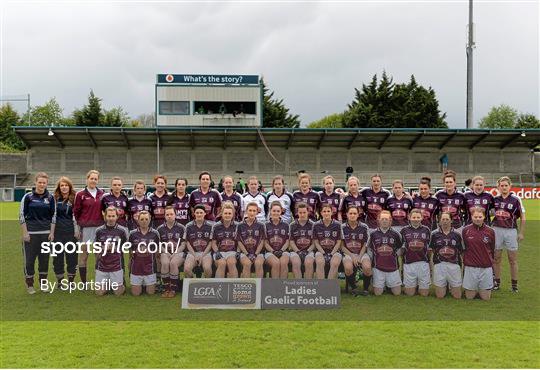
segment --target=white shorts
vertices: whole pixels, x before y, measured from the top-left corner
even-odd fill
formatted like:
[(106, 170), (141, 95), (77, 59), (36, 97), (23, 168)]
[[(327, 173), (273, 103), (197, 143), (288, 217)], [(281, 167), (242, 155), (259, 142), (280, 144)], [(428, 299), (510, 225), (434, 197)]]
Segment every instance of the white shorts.
[(130, 277), (130, 284), (133, 285), (139, 285), (137, 286), (143, 285), (145, 286), (152, 285), (156, 284), (157, 280), (156, 278), (156, 274), (154, 273), (155, 274), (145, 275), (137, 275), (131, 274)]
[(479, 268), (475, 267), (465, 266), (464, 271), (463, 284), (463, 288), (469, 290), (475, 291), (480, 290), (489, 290), (493, 288), (493, 271), (492, 267), (486, 268)]
[[(295, 257), (299, 257), (298, 253), (293, 251), (292, 251), (288, 253), (290, 258), (297, 256)], [(305, 258), (312, 257), (310, 258), (314, 258), (314, 253), (311, 251), (306, 254)]]
[(391, 272), (386, 272), (376, 269), (378, 268), (373, 268), (373, 287), (376, 288), (384, 289), (384, 287), (392, 288), (396, 287), (401, 286), (402, 283), (400, 274), (398, 270)]
[(121, 268), (121, 270), (110, 272), (105, 272), (98, 270), (95, 271), (95, 280), (96, 282), (105, 283), (106, 281), (110, 281), (110, 283), (114, 283), (119, 284), (119, 286), (123, 285), (124, 276), (124, 272)]
[[(269, 258), (271, 257), (269, 256), (274, 256), (279, 259), (278, 257), (273, 254), (275, 253), (270, 252), (266, 252), (264, 255), (265, 260)], [(283, 253), (282, 251), (282, 256), (290, 256), (289, 252), (284, 251)]]
[[(364, 259), (368, 259), (366, 260), (370, 261), (370, 258), (368, 254), (366, 253), (364, 253), (360, 259), (361, 263)], [(343, 257), (343, 261), (348, 260), (352, 260), (351, 256), (344, 254)], [(358, 256), (358, 254), (354, 254), (352, 255)]]
[(431, 283), (430, 268), (429, 263), (424, 261), (421, 261), (408, 264), (403, 264), (403, 283), (406, 288), (415, 288), (417, 285), (419, 289), (428, 289)]
[(97, 227), (83, 227), (82, 229), (81, 242), (86, 243), (87, 241), (94, 242), (95, 240), (95, 236)]
[(447, 287), (447, 285), (451, 288), (456, 288), (462, 286), (462, 277), (461, 266), (457, 264), (446, 262), (441, 262), (434, 265), (433, 270), (433, 284), (437, 287)]
[(506, 249), (510, 251), (518, 251), (518, 237), (516, 228), (509, 228), (493, 227), (495, 234), (495, 250), (501, 250)]
[[(230, 257), (233, 256), (236, 258), (237, 251), (230, 251), (228, 252), (220, 252), (222, 259), (226, 259), (225, 260)], [(214, 253), (214, 260), (216, 260), (216, 256)]]

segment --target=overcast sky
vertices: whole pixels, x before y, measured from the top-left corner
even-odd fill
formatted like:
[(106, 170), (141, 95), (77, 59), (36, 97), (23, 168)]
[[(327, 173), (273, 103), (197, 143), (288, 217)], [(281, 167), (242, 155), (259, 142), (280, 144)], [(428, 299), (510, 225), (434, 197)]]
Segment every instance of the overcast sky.
[[(406, 82), (413, 73), (418, 82), (435, 90), (450, 127), (465, 128), (466, 44), (468, 1), (423, 2), (403, 1), (364, 1), (335, 3), (307, 2), (216, 2), (198, 3), (176, 2), (36, 2), (1, 2), (1, 58), (0, 95), (7, 96), (30, 93), (33, 106), (56, 96), (66, 115), (85, 104), (90, 88), (103, 100), (104, 108), (122, 106), (132, 116), (153, 111), (155, 74), (159, 73), (242, 74), (262, 74), (275, 95), (283, 98), (293, 113), (299, 114), (303, 125), (329, 114), (343, 111), (354, 96), (354, 88), (370, 81), (372, 75), (386, 70), (398, 82)], [(474, 77), (475, 123), (493, 106), (506, 103), (522, 112), (539, 113), (539, 1), (512, 1), (500, 2), (475, 0), (476, 41)]]

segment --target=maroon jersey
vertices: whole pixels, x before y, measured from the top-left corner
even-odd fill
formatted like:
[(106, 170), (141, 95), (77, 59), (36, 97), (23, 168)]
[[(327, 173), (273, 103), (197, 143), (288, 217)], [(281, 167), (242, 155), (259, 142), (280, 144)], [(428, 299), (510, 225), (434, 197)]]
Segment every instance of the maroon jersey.
[(240, 222), (243, 220), (242, 209), (242, 196), (236, 192), (233, 191), (233, 192), (230, 196), (223, 192), (219, 195), (221, 195), (222, 202), (229, 201), (234, 205), (235, 211), (235, 221)]
[(339, 210), (341, 213), (343, 222), (347, 220), (347, 211), (350, 205), (354, 205), (354, 206), (358, 207), (359, 212), (359, 216), (358, 220), (361, 221), (365, 219), (364, 211), (366, 203), (364, 197), (359, 193), (356, 197), (349, 193), (342, 199), (339, 206)]
[(392, 229), (390, 229), (384, 232), (379, 228), (370, 234), (368, 245), (373, 257), (373, 266), (379, 270), (386, 272), (392, 272), (398, 270), (399, 266), (397, 254), (402, 245), (401, 237), (399, 233)]
[(265, 224), (265, 236), (268, 243), (273, 250), (277, 251), (282, 249), (289, 239), (289, 224), (281, 220), (277, 225), (270, 221)]
[(135, 197), (129, 198), (127, 205), (128, 212), (129, 218), (128, 226), (130, 230), (135, 230), (138, 226), (137, 222), (138, 220), (138, 216), (139, 212), (144, 211), (148, 211), (152, 215), (152, 203), (145, 195), (140, 201)]
[(452, 230), (446, 235), (440, 228), (433, 231), (431, 235), (430, 247), (433, 251), (433, 260), (434, 264), (445, 262), (457, 264), (461, 265), (461, 255), (463, 251), (463, 243), (461, 235), (453, 230)]
[(187, 224), (185, 230), (185, 234), (183, 239), (189, 243), (195, 252), (204, 252), (210, 243), (211, 239), (212, 225), (210, 222), (205, 220), (201, 226), (202, 227), (197, 226), (196, 221), (192, 221)]
[(339, 241), (343, 239), (341, 227), (340, 222), (333, 220), (327, 227), (322, 220), (315, 223), (313, 227), (313, 237), (318, 241), (320, 246), (326, 253), (330, 253), (334, 248)]
[(369, 235), (368, 227), (363, 223), (358, 223), (354, 229), (348, 222), (342, 224), (342, 233), (344, 242), (344, 246), (348, 249), (347, 250), (354, 254), (359, 254), (363, 246), (367, 243)]
[(465, 266), (481, 268), (488, 268), (493, 266), (493, 258), (495, 247), (495, 233), (493, 229), (485, 224), (480, 227), (473, 224), (471, 224), (463, 228), (462, 235), (464, 246), (463, 262)]
[(222, 203), (220, 193), (213, 189), (210, 189), (204, 194), (200, 188), (193, 191), (190, 195), (189, 201), (189, 205), (191, 209), (197, 205), (201, 204), (205, 207), (206, 215), (206, 219), (210, 221), (215, 221)]
[(152, 206), (152, 214), (153, 218), (152, 223), (153, 227), (156, 229), (165, 222), (165, 208), (169, 199), (170, 195), (166, 192), (161, 197), (154, 193), (149, 196)]
[(366, 223), (368, 227), (373, 229), (378, 227), (378, 223), (377, 221), (379, 214), (382, 210), (386, 209), (386, 204), (387, 200), (391, 195), (390, 191), (383, 188), (382, 187), (380, 191), (376, 192), (371, 188), (364, 188), (360, 192), (365, 200)]
[(263, 223), (256, 221), (253, 224), (249, 225), (245, 219), (242, 223), (238, 224), (237, 234), (236, 236), (237, 240), (243, 244), (246, 249), (248, 253), (255, 253), (258, 246), (260, 242), (264, 239), (265, 235), (265, 228)]
[(392, 218), (392, 226), (404, 226), (408, 225), (408, 216), (413, 206), (412, 200), (404, 195), (399, 199), (393, 195), (387, 198), (386, 208), (391, 212)]
[(128, 230), (123, 226), (117, 224), (113, 226), (102, 225), (96, 229), (96, 236), (95, 241), (101, 243), (102, 248), (105, 249), (105, 245), (108, 241), (109, 244), (106, 251), (104, 250), (101, 255), (97, 255), (95, 269), (104, 272), (114, 272), (122, 269), (122, 254), (123, 256), (122, 246), (128, 239)]
[(298, 220), (291, 222), (290, 229), (290, 240), (295, 243), (296, 247), (301, 251), (303, 250), (307, 250), (311, 247), (313, 238), (313, 231), (314, 221), (308, 220), (303, 226)]
[(434, 195), (439, 201), (439, 213), (444, 212), (449, 212), (452, 216), (452, 228), (460, 228), (463, 224), (463, 216), (465, 208), (465, 199), (462, 193), (456, 190), (452, 195), (448, 194), (445, 189), (441, 189)]
[(114, 206), (117, 210), (118, 218), (117, 223), (127, 228), (127, 210), (128, 198), (123, 192), (117, 197), (112, 193), (105, 193), (101, 199), (102, 209), (103, 213), (109, 207)]
[(494, 203), (494, 197), (489, 193), (485, 191), (477, 195), (474, 191), (468, 191), (463, 194), (465, 201), (465, 220), (466, 224), (472, 223), (471, 212), (473, 208), (478, 207), (483, 208), (486, 219), (485, 219), (488, 224), (490, 224), (490, 212), (493, 207)]
[(321, 211), (320, 207), (324, 204), (330, 204), (332, 208), (332, 219), (337, 220), (338, 216), (338, 212), (340, 203), (340, 196), (338, 193), (334, 192), (329, 195), (324, 191), (320, 191), (319, 194), (320, 203), (319, 212)]
[(170, 229), (166, 222), (156, 229), (160, 237), (160, 241), (169, 243), (167, 246), (167, 253), (176, 253), (180, 252), (180, 247), (184, 237), (185, 233), (185, 227), (181, 224), (175, 221), (172, 227)]
[(417, 262), (429, 262), (428, 249), (429, 249), (431, 234), (431, 229), (426, 226), (422, 225), (415, 229), (412, 225), (410, 225), (403, 228), (400, 233), (402, 238), (404, 251), (403, 258), (403, 262), (406, 264)]
[(215, 241), (219, 252), (228, 252), (237, 251), (237, 243), (236, 239), (238, 223), (234, 222), (233, 220), (227, 228), (221, 221), (214, 224), (211, 231), (211, 239)]
[(296, 219), (298, 218), (297, 211), (297, 206), (300, 201), (307, 204), (309, 217), (312, 221), (317, 219), (317, 212), (320, 205), (320, 201), (319, 194), (312, 190), (310, 190), (306, 193), (302, 193), (299, 189), (293, 193), (294, 213), (294, 218)]
[(155, 274), (154, 266), (155, 262), (155, 253), (151, 253), (148, 249), (150, 243), (155, 243), (156, 247), (151, 246), (152, 250), (159, 245), (159, 235), (157, 231), (151, 228), (145, 235), (138, 229), (132, 230), (129, 235), (129, 240), (132, 245), (132, 252), (130, 264), (130, 274), (141, 276)]
[(494, 207), (495, 213), (492, 224), (497, 227), (504, 228), (517, 228), (517, 219), (521, 218), (522, 215), (525, 211), (522, 204), (521, 199), (513, 194), (511, 194), (504, 198), (503, 199), (502, 195), (494, 198)]
[(426, 198), (424, 198), (418, 194), (413, 197), (413, 208), (421, 210), (423, 217), (422, 224), (428, 227), (433, 230), (436, 226), (436, 217), (438, 213), (439, 207), (439, 202), (437, 198), (431, 195)]
[(191, 220), (190, 213), (191, 215), (189, 204), (189, 200), (190, 196), (187, 194), (180, 198), (173, 193), (169, 199), (166, 205), (171, 205), (174, 209), (176, 217), (176, 221), (181, 224), (185, 226)]
[(96, 227), (104, 224), (101, 205), (101, 199), (104, 194), (103, 190), (99, 188), (96, 188), (96, 195), (94, 198), (86, 186), (84, 189), (76, 193), (75, 200), (74, 198), (73, 213), (74, 217), (77, 223), (80, 227)]

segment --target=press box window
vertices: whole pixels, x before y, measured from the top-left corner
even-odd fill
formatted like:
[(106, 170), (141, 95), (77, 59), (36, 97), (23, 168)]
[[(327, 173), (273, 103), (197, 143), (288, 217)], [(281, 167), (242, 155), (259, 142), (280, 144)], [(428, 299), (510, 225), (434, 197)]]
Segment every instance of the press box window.
[(159, 101), (159, 115), (189, 115), (190, 112), (189, 107), (189, 101)]
[(256, 102), (243, 102), (239, 101), (233, 102), (207, 101), (194, 101), (194, 114), (225, 114), (234, 116), (243, 114), (254, 115), (256, 114)]

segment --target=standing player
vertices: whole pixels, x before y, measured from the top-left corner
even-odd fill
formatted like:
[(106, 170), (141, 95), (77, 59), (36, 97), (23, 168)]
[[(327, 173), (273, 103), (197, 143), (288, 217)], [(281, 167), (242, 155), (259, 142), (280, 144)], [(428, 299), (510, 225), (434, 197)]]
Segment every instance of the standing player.
[(341, 221), (347, 221), (347, 213), (350, 206), (355, 206), (359, 212), (358, 221), (361, 222), (365, 218), (364, 209), (366, 204), (364, 199), (360, 192), (360, 183), (358, 177), (352, 176), (347, 179), (347, 189), (348, 191), (345, 195), (341, 200), (339, 207), (338, 218)]
[(289, 246), (289, 223), (286, 223), (282, 218), (283, 209), (281, 202), (276, 200), (271, 203), (269, 211), (270, 219), (265, 225), (265, 247), (266, 251), (265, 256), (265, 263), (269, 265), (271, 269), (271, 277), (286, 279), (288, 276), (289, 254), (287, 251)]
[(238, 278), (237, 263), (237, 253), (238, 247), (236, 238), (237, 234), (237, 224), (234, 220), (234, 207), (232, 203), (227, 202), (222, 205), (220, 218), (221, 220), (214, 224), (211, 231), (212, 247), (214, 251), (214, 258), (217, 270), (216, 271), (216, 278), (224, 278), (227, 271), (227, 277), (232, 278)]
[[(115, 295), (122, 295), (125, 290), (124, 282), (123, 259), (123, 253), (122, 246), (128, 239), (128, 229), (118, 223), (118, 210), (113, 206), (109, 206), (104, 211), (105, 224), (96, 229), (95, 237), (95, 241), (100, 243), (103, 248), (103, 253), (96, 254), (95, 273), (95, 281), (111, 286)], [(102, 296), (107, 293), (107, 289), (100, 289), (95, 291), (98, 296)], [(115, 283), (116, 288), (112, 287), (112, 283)]]
[[(272, 180), (272, 192), (267, 195), (267, 200), (268, 204), (272, 204), (274, 201), (278, 201), (282, 204), (283, 212), (281, 218), (285, 223), (290, 224), (293, 219), (294, 202), (292, 194), (287, 191), (286, 190), (283, 176), (277, 174)], [(269, 219), (271, 216), (269, 214)]]
[(452, 226), (456, 232), (461, 233), (463, 225), (463, 218), (465, 210), (465, 199), (462, 193), (457, 190), (456, 185), (456, 175), (454, 171), (446, 170), (443, 176), (443, 180), (445, 188), (438, 191), (435, 196), (439, 201), (439, 212), (449, 212), (452, 216)]
[(189, 206), (189, 194), (186, 193), (186, 190), (188, 182), (186, 178), (177, 178), (175, 182), (175, 189), (169, 198), (167, 202), (168, 206), (172, 206), (175, 212), (177, 222), (185, 226), (191, 219), (191, 214)]
[(389, 211), (384, 210), (379, 213), (378, 220), (379, 227), (375, 230), (371, 232), (368, 244), (369, 251), (373, 257), (373, 288), (375, 296), (383, 293), (385, 286), (389, 288), (394, 295), (400, 295), (402, 282), (399, 271), (398, 252), (402, 246), (401, 235), (391, 228), (392, 219)]
[[(54, 241), (63, 243), (65, 245), (69, 242), (76, 243), (75, 233), (76, 234), (75, 225), (73, 217), (73, 206), (75, 197), (75, 193), (72, 182), (69, 178), (62, 176), (58, 181), (54, 194), (56, 205), (56, 223), (54, 237)], [(77, 262), (78, 257), (76, 251), (68, 253), (65, 249), (53, 258), (53, 266), (59, 284), (64, 277), (64, 259), (67, 265), (67, 274), (69, 282), (73, 282), (76, 276)]]
[(405, 295), (412, 296), (416, 293), (417, 286), (419, 295), (424, 296), (428, 296), (431, 282), (430, 269), (430, 256), (431, 252), (430, 247), (431, 229), (421, 224), (423, 218), (422, 213), (419, 209), (413, 209), (409, 215), (410, 225), (403, 227), (400, 232), (403, 243), (403, 282)]
[(117, 223), (127, 228), (127, 209), (128, 197), (124, 194), (122, 190), (123, 186), (123, 182), (121, 178), (117, 176), (112, 178), (110, 192), (104, 194), (101, 200), (102, 208), (102, 212), (105, 212), (106, 209), (111, 206), (116, 208), (118, 214), (118, 218)]
[[(496, 237), (494, 272), (495, 291), (500, 288), (501, 265), (503, 250), (506, 249), (510, 266), (512, 292), (518, 293), (518, 250), (519, 242), (524, 239), (525, 225), (526, 220), (525, 215), (525, 210), (520, 198), (510, 192), (511, 184), (511, 180), (505, 176), (498, 179), (497, 184), (500, 195), (494, 198), (494, 211), (493, 227)], [(518, 231), (518, 218), (520, 222)]]
[(138, 216), (141, 211), (146, 211), (151, 213), (152, 207), (152, 203), (146, 196), (146, 187), (145, 183), (141, 180), (137, 180), (134, 184), (133, 193), (133, 197), (128, 199), (128, 207), (129, 219), (128, 226), (129, 230), (135, 230), (138, 226)]
[(323, 184), (324, 190), (319, 192), (320, 204), (330, 204), (332, 208), (332, 219), (338, 220), (338, 211), (340, 203), (341, 198), (340, 194), (335, 191), (335, 179), (330, 175), (328, 175), (323, 178)]
[(194, 209), (194, 217), (195, 219), (187, 224), (184, 238), (188, 252), (185, 260), (184, 273), (186, 278), (193, 278), (193, 267), (202, 267), (206, 278), (211, 278), (213, 274), (212, 267), (212, 257), (211, 253), (212, 247), (211, 238), (212, 226), (210, 222), (205, 219), (206, 211), (203, 205), (197, 205)]
[[(86, 176), (86, 187), (75, 195), (73, 214), (80, 230), (81, 235), (77, 235), (81, 242), (90, 244), (94, 242), (96, 228), (104, 223), (102, 212), (101, 201), (104, 194), (103, 190), (97, 187), (99, 179), (99, 172), (95, 170), (90, 170)], [(81, 282), (86, 283), (87, 279), (87, 273), (88, 247), (84, 247), (80, 255), (79, 264), (79, 271)]]
[(264, 246), (265, 236), (264, 224), (258, 221), (256, 217), (259, 211), (259, 205), (254, 202), (247, 203), (245, 215), (246, 217), (242, 223), (238, 224), (236, 239), (238, 243), (238, 247), (241, 252), (240, 256), (240, 260), (242, 267), (241, 277), (248, 278), (251, 276), (251, 271), (253, 265), (255, 269), (256, 278), (262, 278), (264, 274), (263, 266), (264, 264), (264, 254), (261, 254)]
[(419, 188), (419, 193), (413, 197), (413, 208), (420, 209), (422, 213), (423, 217), (422, 224), (428, 227), (432, 230), (436, 227), (436, 217), (438, 213), (439, 206), (439, 202), (437, 198), (431, 195), (431, 178), (427, 177), (422, 177), (420, 181)]
[(472, 179), (472, 190), (467, 191), (463, 194), (465, 199), (465, 219), (466, 224), (472, 223), (471, 214), (471, 210), (476, 207), (479, 207), (485, 210), (484, 211), (486, 216), (486, 222), (489, 226), (490, 222), (489, 216), (494, 203), (494, 199), (492, 195), (484, 190), (485, 184), (485, 179), (481, 176), (474, 176)]
[(221, 194), (222, 201), (223, 203), (227, 201), (231, 202), (234, 206), (235, 210), (235, 222), (241, 222), (243, 218), (243, 199), (241, 195), (235, 191), (233, 186), (234, 184), (232, 176), (226, 175), (223, 179), (223, 186), (224, 190)]
[(411, 211), (413, 206), (411, 198), (404, 193), (404, 185), (402, 180), (393, 180), (393, 194), (387, 199), (386, 208), (391, 212), (392, 218), (392, 227), (399, 233), (404, 227), (408, 225), (409, 212)]
[(293, 193), (293, 201), (295, 205), (294, 212), (294, 219), (298, 218), (297, 209), (296, 205), (301, 202), (307, 205), (308, 208), (309, 218), (313, 221), (317, 220), (318, 216), (318, 211), (320, 207), (320, 201), (319, 194), (311, 189), (311, 176), (306, 173), (301, 173), (298, 177), (299, 190), (298, 190)]
[(159, 244), (159, 233), (154, 229), (150, 228), (151, 218), (149, 211), (143, 210), (138, 214), (138, 228), (130, 232), (129, 237), (129, 241), (132, 246), (130, 264), (130, 275), (131, 291), (134, 296), (140, 296), (144, 286), (147, 294), (152, 295), (155, 293), (156, 280), (155, 265), (155, 254), (151, 248), (156, 248)]
[(210, 187), (212, 181), (211, 176), (208, 172), (204, 171), (199, 174), (199, 179), (200, 185), (199, 189), (193, 191), (190, 195), (189, 205), (193, 215), (195, 205), (201, 204), (205, 207), (206, 215), (206, 219), (210, 221), (215, 221), (217, 216), (220, 212), (221, 202), (222, 204), (221, 198), (218, 192)]
[(49, 266), (49, 254), (42, 252), (41, 243), (54, 240), (56, 216), (56, 203), (53, 195), (47, 191), (48, 179), (48, 175), (43, 172), (39, 172), (35, 178), (35, 186), (31, 192), (25, 194), (21, 201), (20, 208), (20, 222), (22, 231), (23, 245), (23, 253), (25, 261), (25, 276), (28, 294), (35, 294), (34, 283), (35, 263), (36, 257), (38, 260), (38, 268), (40, 281), (47, 278)]
[(153, 183), (155, 187), (155, 192), (150, 195), (149, 198), (152, 204), (152, 226), (155, 230), (165, 222), (165, 208), (170, 196), (166, 188), (167, 180), (165, 176), (161, 175), (155, 175), (153, 179)]
[(297, 213), (298, 218), (290, 224), (290, 238), (289, 243), (291, 252), (290, 253), (290, 261), (292, 266), (293, 274), (295, 279), (302, 279), (302, 265), (304, 268), (304, 279), (312, 279), (314, 270), (314, 255), (313, 251), (315, 247), (313, 241), (313, 230), (314, 222), (309, 219), (308, 205), (302, 202), (297, 204), (295, 208)]
[(374, 230), (378, 227), (378, 216), (380, 212), (386, 208), (386, 203), (388, 198), (391, 194), (389, 190), (382, 188), (382, 177), (378, 174), (376, 174), (371, 177), (371, 187), (363, 188), (360, 192), (365, 201), (366, 223), (372, 232)]
[(168, 205), (165, 209), (165, 223), (157, 228), (161, 243), (167, 243), (166, 250), (163, 250), (159, 257), (161, 260), (161, 276), (163, 280), (164, 287), (163, 298), (173, 298), (178, 290), (179, 286), (179, 270), (184, 262), (184, 254), (185, 244), (183, 239), (185, 234), (185, 227), (176, 221), (176, 216), (174, 208)]
[[(343, 244), (342, 249), (344, 254), (343, 263), (345, 274), (349, 285), (352, 289), (352, 294), (356, 295), (360, 294), (366, 296), (369, 294), (369, 287), (372, 273), (371, 268), (371, 261), (366, 251), (366, 247), (369, 235), (367, 225), (358, 221), (360, 213), (359, 207), (354, 205), (350, 205), (347, 211), (347, 221), (342, 226)], [(363, 291), (356, 290), (356, 280), (355, 273), (358, 268), (362, 268), (363, 278)]]
[(259, 182), (256, 176), (251, 176), (248, 180), (248, 190), (243, 196), (244, 217), (246, 217), (247, 211), (247, 204), (252, 203), (256, 203), (258, 207), (258, 212), (256, 216), (257, 220), (262, 223), (266, 222), (266, 215), (268, 208), (268, 204), (267, 199), (265, 195), (259, 191)]
[(322, 219), (314, 225), (313, 230), (314, 245), (317, 251), (315, 254), (316, 274), (318, 279), (325, 279), (325, 268), (329, 265), (328, 279), (336, 279), (339, 267), (342, 260), (342, 256), (340, 252), (343, 237), (340, 223), (332, 218), (332, 207), (328, 204), (324, 204), (321, 208), (321, 213)]
[(437, 298), (444, 298), (447, 290), (447, 284), (453, 297), (460, 300), (462, 294), (461, 289), (462, 283), (461, 258), (463, 251), (463, 243), (461, 235), (452, 229), (452, 215), (448, 212), (444, 212), (440, 214), (439, 229), (433, 231), (431, 235), (430, 248), (432, 250), (433, 270), (433, 283), (435, 287), (435, 293)]
[(474, 299), (478, 292), (481, 299), (486, 300), (490, 299), (493, 286), (493, 258), (495, 247), (495, 233), (493, 229), (485, 224), (485, 220), (484, 209), (477, 207), (470, 210), (473, 223), (463, 228), (462, 235), (465, 250), (463, 256), (464, 269), (463, 286), (465, 290), (465, 295), (467, 299)]

